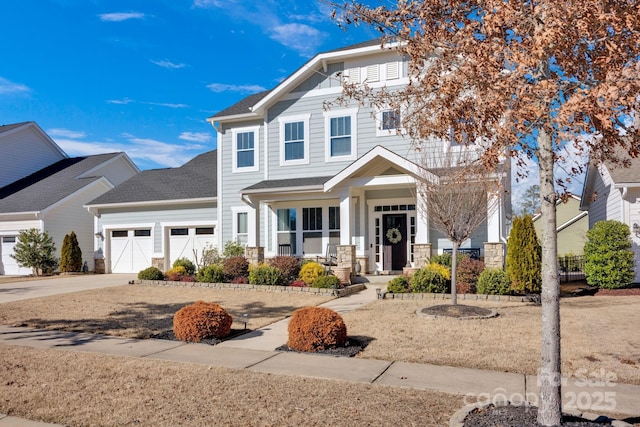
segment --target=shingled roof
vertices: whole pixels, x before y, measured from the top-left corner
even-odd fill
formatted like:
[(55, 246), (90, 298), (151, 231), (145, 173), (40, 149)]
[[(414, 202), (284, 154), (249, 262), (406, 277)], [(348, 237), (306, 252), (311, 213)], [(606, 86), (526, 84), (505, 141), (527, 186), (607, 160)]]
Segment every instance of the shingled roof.
[(636, 158), (629, 158), (629, 167), (625, 167), (619, 164), (614, 164), (611, 162), (605, 161), (605, 163), (613, 180), (615, 184), (630, 183), (640, 183), (640, 157)]
[(38, 212), (43, 210), (95, 181), (99, 180), (102, 176), (94, 176), (79, 178), (78, 177), (98, 166), (122, 154), (123, 153), (109, 153), (90, 156), (63, 159), (26, 177), (4, 187), (0, 188), (0, 213)]
[(320, 177), (310, 177), (291, 179), (287, 179), (267, 180), (259, 182), (243, 189), (242, 192), (259, 192), (265, 190), (274, 190), (272, 191), (281, 190), (279, 191), (299, 188), (319, 186), (321, 190), (323, 184), (333, 177), (329, 176), (322, 176)]
[(207, 198), (213, 198), (217, 196), (217, 151), (213, 150), (199, 155), (179, 168), (156, 169), (143, 171), (109, 191), (88, 203), (87, 205), (99, 205), (144, 202)]

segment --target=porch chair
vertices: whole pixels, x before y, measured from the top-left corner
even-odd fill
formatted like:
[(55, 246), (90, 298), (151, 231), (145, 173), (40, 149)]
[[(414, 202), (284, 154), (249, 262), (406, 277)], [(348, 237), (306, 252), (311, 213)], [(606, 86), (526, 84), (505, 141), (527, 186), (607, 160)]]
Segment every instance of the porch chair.
[(278, 249), (278, 256), (291, 256), (291, 244), (279, 244)]
[(324, 257), (320, 256), (317, 257), (317, 262), (323, 265), (326, 271), (331, 271), (331, 267), (337, 266), (337, 245), (331, 243), (327, 245), (326, 252)]

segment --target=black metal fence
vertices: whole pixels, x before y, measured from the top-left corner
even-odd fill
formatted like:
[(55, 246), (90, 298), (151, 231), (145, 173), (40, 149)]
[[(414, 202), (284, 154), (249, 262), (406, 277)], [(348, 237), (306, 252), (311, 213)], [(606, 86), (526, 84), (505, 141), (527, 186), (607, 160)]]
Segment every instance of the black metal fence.
[(560, 256), (558, 259), (558, 266), (560, 282), (569, 282), (585, 280), (584, 265), (584, 256)]

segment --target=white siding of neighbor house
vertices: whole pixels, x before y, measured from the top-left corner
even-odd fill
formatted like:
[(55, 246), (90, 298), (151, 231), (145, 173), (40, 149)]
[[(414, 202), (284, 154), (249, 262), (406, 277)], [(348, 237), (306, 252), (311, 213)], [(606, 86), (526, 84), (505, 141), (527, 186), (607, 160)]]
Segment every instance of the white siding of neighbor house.
[(82, 175), (91, 176), (103, 176), (109, 180), (115, 187), (133, 176), (137, 173), (132, 164), (128, 162), (124, 156), (121, 155)]
[(589, 206), (589, 228), (592, 228), (596, 222), (608, 219), (622, 221), (621, 208), (621, 193), (619, 189), (614, 188), (613, 181), (609, 172), (604, 165), (600, 165), (598, 169), (600, 173), (596, 173), (593, 181), (592, 188), (588, 188), (584, 195), (591, 198)]
[(4, 221), (0, 222), (0, 235), (17, 235), (19, 231), (34, 228), (40, 229), (41, 225), (41, 221), (33, 219), (35, 220), (24, 220), (8, 221)]
[(10, 184), (60, 160), (65, 158), (63, 154), (54, 146), (44, 138), (42, 134), (32, 126), (29, 126), (17, 131), (7, 131), (8, 135), (0, 134), (0, 187)]
[(633, 230), (633, 224), (638, 224), (640, 227), (640, 188), (629, 189), (626, 199), (627, 201), (626, 207), (627, 209), (626, 217), (628, 218), (631, 231), (632, 245), (635, 255), (635, 283), (640, 283), (640, 232), (636, 234)]
[(93, 217), (83, 206), (90, 201), (96, 198), (112, 188), (112, 187), (103, 181), (99, 181), (89, 185), (46, 212), (43, 217), (45, 229), (53, 240), (56, 247), (56, 256), (60, 257), (64, 236), (74, 231), (77, 237), (82, 254), (83, 261), (87, 262), (88, 270), (94, 271), (93, 249), (94, 245), (94, 222)]

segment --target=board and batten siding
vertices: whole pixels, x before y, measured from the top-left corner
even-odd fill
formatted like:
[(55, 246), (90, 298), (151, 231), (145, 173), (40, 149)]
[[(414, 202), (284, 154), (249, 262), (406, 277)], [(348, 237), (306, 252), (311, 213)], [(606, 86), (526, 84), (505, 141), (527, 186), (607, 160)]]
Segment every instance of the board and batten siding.
[(42, 136), (40, 132), (30, 126), (13, 132), (7, 131), (8, 135), (0, 134), (0, 187), (4, 186), (16, 181), (65, 158), (61, 152)]

